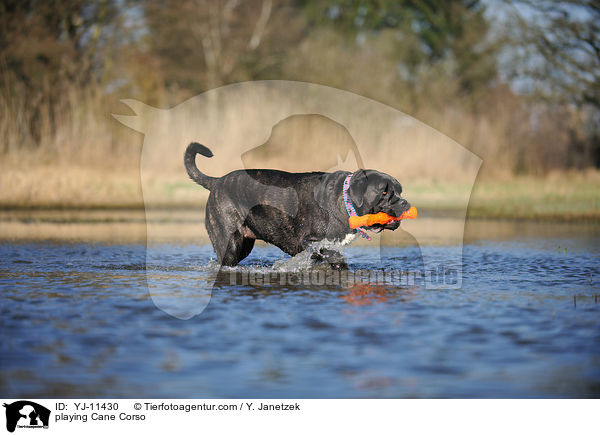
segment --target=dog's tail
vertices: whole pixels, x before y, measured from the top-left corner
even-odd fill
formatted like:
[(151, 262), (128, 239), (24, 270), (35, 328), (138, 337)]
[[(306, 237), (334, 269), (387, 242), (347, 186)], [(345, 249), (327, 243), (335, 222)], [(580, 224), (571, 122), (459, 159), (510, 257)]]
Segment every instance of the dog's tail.
[(184, 164), (190, 178), (198, 184), (209, 190), (212, 188), (217, 178), (208, 176), (199, 171), (198, 167), (196, 165), (195, 160), (196, 154), (200, 154), (206, 157), (212, 157), (213, 153), (206, 147), (196, 142), (193, 142), (188, 145), (184, 155)]

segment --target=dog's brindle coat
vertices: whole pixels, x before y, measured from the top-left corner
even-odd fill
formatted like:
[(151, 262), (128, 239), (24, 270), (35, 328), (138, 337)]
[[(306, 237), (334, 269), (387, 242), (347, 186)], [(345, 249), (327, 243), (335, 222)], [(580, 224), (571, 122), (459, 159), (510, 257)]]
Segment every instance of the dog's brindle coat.
[[(348, 235), (356, 233), (348, 224), (348, 214), (342, 198), (343, 182), (350, 172), (344, 171), (333, 172), (291, 173), (276, 170), (258, 169), (236, 170), (220, 178), (207, 176), (198, 170), (195, 161), (196, 153), (211, 158), (213, 153), (206, 147), (194, 142), (187, 147), (184, 157), (184, 164), (191, 179), (211, 191), (206, 206), (206, 227), (220, 264), (233, 267), (250, 254), (256, 239), (263, 240), (276, 246), (286, 253), (293, 256), (305, 250), (311, 243), (322, 240), (342, 241)], [(397, 217), (409, 208), (410, 204), (400, 197), (402, 190), (400, 183), (389, 175), (373, 170), (357, 170), (352, 176), (348, 193), (358, 215), (381, 212)], [(400, 226), (399, 221), (383, 225), (373, 225), (373, 229), (381, 230), (385, 229), (394, 230)]]

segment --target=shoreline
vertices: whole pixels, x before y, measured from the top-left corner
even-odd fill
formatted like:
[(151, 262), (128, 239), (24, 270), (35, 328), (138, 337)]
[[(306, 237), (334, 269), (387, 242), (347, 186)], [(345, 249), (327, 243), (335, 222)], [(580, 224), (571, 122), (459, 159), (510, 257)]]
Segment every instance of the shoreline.
[[(146, 207), (152, 210), (202, 210), (208, 198), (208, 191), (192, 182), (180, 173), (166, 173), (143, 182), (139, 171), (132, 168), (112, 172), (104, 168), (62, 167), (53, 169), (49, 167), (32, 168), (29, 172), (0, 165), (0, 186), (0, 212), (21, 215), (28, 213), (53, 212), (144, 211)], [(522, 220), (544, 222), (554, 221), (567, 222), (600, 222), (600, 170), (590, 170), (580, 173), (563, 172), (553, 173), (543, 176), (515, 176), (501, 179), (481, 178), (472, 185), (463, 181), (453, 180), (411, 179), (404, 182), (403, 196), (419, 210), (419, 216), (443, 217), (461, 217), (467, 203), (467, 219), (498, 219), (514, 221)]]
[[(145, 212), (146, 208), (156, 211), (170, 211), (175, 213), (189, 211), (204, 212), (204, 205), (189, 203), (152, 203), (147, 206), (137, 203), (105, 204), (17, 204), (0, 204), (0, 215), (24, 215), (28, 213), (83, 213), (87, 212), (91, 213), (104, 212), (108, 213), (129, 212), (135, 213), (140, 212)], [(578, 212), (567, 211), (558, 209), (552, 210), (537, 211), (524, 208), (519, 210), (514, 208), (514, 204), (508, 203), (496, 202), (493, 207), (489, 207), (478, 205), (469, 205), (467, 211), (466, 218), (472, 220), (489, 220), (547, 222), (553, 221), (568, 223), (600, 223), (600, 209), (594, 209)], [(452, 218), (462, 217), (462, 210), (445, 206), (440, 207), (424, 206), (418, 206), (419, 217)], [(80, 222), (92, 222), (84, 219)], [(5, 220), (1, 216), (0, 221)]]
[[(0, 243), (43, 242), (121, 244), (210, 244), (204, 223), (204, 209), (198, 207), (194, 209), (153, 209), (147, 215), (144, 209), (90, 209), (0, 210)], [(574, 221), (518, 219), (472, 218), (463, 219), (459, 216), (451, 216), (423, 211), (417, 220), (403, 222), (400, 231), (372, 234), (373, 241), (355, 240), (352, 245), (362, 246), (395, 244), (399, 246), (430, 245), (451, 245), (472, 243), (482, 240), (511, 240), (525, 238), (562, 238), (577, 237), (583, 234), (600, 234), (600, 226), (596, 220)]]

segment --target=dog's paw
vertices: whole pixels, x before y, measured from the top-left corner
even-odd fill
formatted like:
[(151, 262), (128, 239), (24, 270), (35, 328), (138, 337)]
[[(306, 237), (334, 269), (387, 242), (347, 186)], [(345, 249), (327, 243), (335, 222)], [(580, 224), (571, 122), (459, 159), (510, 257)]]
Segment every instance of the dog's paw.
[(319, 250), (312, 253), (310, 258), (314, 263), (316, 265), (320, 265), (322, 264), (330, 266), (332, 270), (344, 270), (348, 269), (345, 257), (340, 253), (336, 251), (325, 248), (320, 248)]

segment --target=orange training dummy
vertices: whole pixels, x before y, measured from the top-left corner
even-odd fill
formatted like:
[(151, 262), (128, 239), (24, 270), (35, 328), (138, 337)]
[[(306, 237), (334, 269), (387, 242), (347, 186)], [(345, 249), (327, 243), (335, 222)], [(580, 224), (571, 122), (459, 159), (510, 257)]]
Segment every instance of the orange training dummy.
[(417, 209), (413, 206), (412, 206), (399, 217), (394, 217), (382, 212), (375, 214), (369, 214), (361, 216), (353, 216), (349, 217), (349, 224), (350, 228), (355, 229), (359, 227), (366, 226), (371, 226), (377, 224), (384, 225), (388, 223), (404, 219), (413, 219), (417, 218)]

